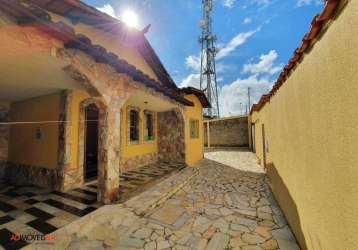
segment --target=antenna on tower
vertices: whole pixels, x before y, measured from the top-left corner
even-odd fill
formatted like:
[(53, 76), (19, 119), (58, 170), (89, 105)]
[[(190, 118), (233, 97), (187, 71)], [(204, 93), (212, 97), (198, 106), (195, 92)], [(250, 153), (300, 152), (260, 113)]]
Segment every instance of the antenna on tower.
[(218, 90), (216, 73), (216, 69), (215, 58), (218, 51), (215, 45), (217, 39), (212, 30), (212, 20), (213, 4), (213, 0), (202, 0), (203, 6), (203, 18), (200, 22), (200, 26), (202, 29), (202, 35), (199, 39), (201, 46), (201, 66), (200, 85), (200, 89), (203, 90), (212, 106), (213, 107), (205, 109), (204, 114), (210, 117), (220, 117), (218, 94)]

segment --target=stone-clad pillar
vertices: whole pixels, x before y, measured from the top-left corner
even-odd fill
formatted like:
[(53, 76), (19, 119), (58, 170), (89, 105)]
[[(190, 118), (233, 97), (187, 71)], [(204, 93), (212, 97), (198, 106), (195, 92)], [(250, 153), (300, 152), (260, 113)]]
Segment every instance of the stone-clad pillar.
[(181, 163), (185, 163), (185, 118), (182, 111), (178, 109), (175, 109), (171, 111), (162, 112), (158, 113), (158, 157), (159, 161), (164, 162)]
[(60, 108), (59, 121), (61, 121), (59, 124), (58, 154), (58, 178), (54, 184), (55, 189), (65, 191), (69, 190), (72, 188), (77, 187), (78, 179), (74, 178), (71, 169), (71, 159), (72, 129), (71, 112), (72, 98), (73, 92), (70, 90), (63, 90), (60, 95)]
[[(8, 159), (8, 146), (9, 140), (10, 126), (8, 125), (0, 124), (0, 178), (3, 177), (6, 166), (6, 163)], [(9, 105), (7, 104), (1, 104), (0, 102), (0, 122), (4, 123), (9, 122)]]
[(120, 110), (123, 104), (123, 101), (113, 98), (108, 105), (106, 111), (102, 114), (100, 113), (100, 132), (100, 141), (99, 160), (98, 187), (98, 200), (106, 205), (114, 202), (119, 199), (119, 168), (121, 156), (120, 146), (121, 114)]

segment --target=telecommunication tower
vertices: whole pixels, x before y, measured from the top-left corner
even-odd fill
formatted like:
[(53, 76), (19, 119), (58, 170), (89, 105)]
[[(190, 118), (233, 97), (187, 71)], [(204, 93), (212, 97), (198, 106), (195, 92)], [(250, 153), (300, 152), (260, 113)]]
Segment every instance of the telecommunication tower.
[(205, 115), (212, 117), (220, 117), (218, 94), (218, 90), (216, 73), (216, 69), (215, 58), (218, 51), (215, 45), (217, 39), (212, 30), (212, 22), (213, 4), (213, 0), (202, 0), (203, 6), (203, 18), (200, 22), (200, 26), (202, 29), (202, 35), (199, 39), (201, 46), (201, 66), (200, 85), (200, 89), (204, 91), (208, 99), (212, 106), (212, 108), (209, 108), (204, 111)]

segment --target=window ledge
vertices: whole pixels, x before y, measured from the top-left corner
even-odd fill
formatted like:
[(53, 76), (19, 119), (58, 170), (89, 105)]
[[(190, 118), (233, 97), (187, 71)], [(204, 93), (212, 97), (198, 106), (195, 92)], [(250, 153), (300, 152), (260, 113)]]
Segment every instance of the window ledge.
[(156, 143), (156, 140), (144, 140), (144, 144), (152, 144)]
[(140, 141), (129, 141), (129, 145), (139, 145), (140, 143)]

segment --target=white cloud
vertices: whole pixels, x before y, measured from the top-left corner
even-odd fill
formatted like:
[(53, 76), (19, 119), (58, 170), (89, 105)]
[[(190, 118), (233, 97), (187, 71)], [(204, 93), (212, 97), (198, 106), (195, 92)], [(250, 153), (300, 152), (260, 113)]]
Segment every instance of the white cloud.
[(237, 68), (233, 65), (230, 65), (222, 63), (216, 63), (216, 71), (218, 74), (223, 73), (228, 71), (232, 71), (236, 69)]
[(222, 77), (217, 77), (217, 82), (219, 83), (224, 81), (224, 78)]
[[(219, 98), (220, 112), (222, 116), (238, 115), (245, 113), (248, 103), (248, 94), (247, 96), (248, 86), (251, 90), (251, 105), (258, 102), (259, 98), (270, 90), (273, 84), (273, 75), (282, 69), (282, 65), (276, 63), (278, 56), (277, 52), (275, 50), (271, 50), (266, 54), (262, 54), (257, 62), (249, 62), (243, 66), (242, 73), (249, 74), (247, 77), (241, 77), (229, 84), (225, 84), (224, 78), (219, 74), (217, 81), (223, 86), (219, 88)], [(185, 63), (188, 68), (193, 72), (186, 77), (185, 77), (179, 85), (181, 87), (194, 86), (192, 87), (200, 88), (200, 56), (191, 55), (186, 58)], [(246, 32), (240, 33), (233, 38), (229, 43), (221, 46), (221, 49), (217, 56), (218, 59), (222, 59), (228, 56), (240, 46), (246, 42), (253, 35), (261, 29), (259, 27), (258, 29)], [(217, 72), (226, 72), (232, 68), (232, 65), (227, 65), (222, 62), (217, 62)]]
[(95, 7), (100, 11), (106, 13), (106, 14), (115, 18), (117, 18), (116, 12), (115, 11), (113, 7), (111, 6), (113, 5), (107, 4), (106, 4), (102, 7)]
[(246, 18), (243, 20), (243, 24), (250, 24), (252, 22), (252, 18)]
[(242, 71), (243, 73), (258, 74), (267, 74), (272, 75), (278, 72), (282, 69), (282, 65), (275, 65), (275, 61), (277, 60), (278, 56), (277, 52), (275, 50), (271, 50), (268, 54), (263, 54), (260, 56), (260, 60), (259, 62), (255, 64), (256, 63), (245, 64)]
[(194, 73), (189, 75), (184, 79), (183, 80), (179, 85), (180, 88), (187, 87), (189, 86), (194, 87), (199, 89), (200, 87), (200, 73)]
[[(185, 77), (179, 85), (181, 87), (193, 86), (194, 87), (200, 87), (200, 79), (201, 55), (191, 55), (185, 58), (185, 63), (186, 67), (190, 69), (193, 72), (186, 77)], [(218, 53), (216, 57), (218, 60), (228, 56), (234, 51), (235, 51), (237, 47), (245, 43), (247, 40), (249, 38), (261, 29), (260, 27), (255, 30), (240, 33), (233, 38), (228, 44), (220, 45), (221, 48)], [(223, 72), (232, 68), (232, 66), (221, 63), (216, 63), (217, 72)]]
[[(244, 65), (241, 72), (249, 75), (248, 76), (240, 77), (231, 83), (225, 83), (225, 78), (223, 78), (224, 72), (234, 69), (233, 65), (228, 65), (221, 62), (217, 62), (217, 72), (222, 72), (222, 73), (218, 75), (217, 81), (223, 87), (219, 87), (219, 105), (221, 116), (228, 116), (244, 114), (248, 108), (248, 88), (250, 88), (251, 105), (258, 102), (262, 95), (268, 93), (272, 87), (274, 80), (274, 75), (282, 69), (283, 65), (278, 63), (277, 64), (278, 54), (275, 50), (272, 50), (267, 53), (260, 55), (258, 62), (249, 62)], [(192, 55), (187, 57), (185, 62), (187, 67), (191, 69), (192, 73), (185, 77), (179, 85), (179, 87), (185, 87), (190, 86), (200, 88), (200, 57), (198, 56)], [(239, 34), (226, 45), (223, 45), (225, 54), (221, 54), (221, 59), (228, 55), (247, 40), (247, 39), (260, 29), (257, 30)]]
[(235, 4), (236, 0), (222, 0), (222, 5), (228, 8), (233, 8)]
[(248, 87), (250, 87), (251, 105), (257, 102), (261, 96), (269, 91), (272, 86), (273, 82), (269, 78), (263, 77), (260, 78), (256, 75), (252, 75), (247, 78), (243, 79), (239, 78), (230, 84), (225, 85), (220, 89), (219, 94), (219, 98), (220, 112), (222, 116), (239, 115), (245, 113), (248, 103)]
[[(252, 104), (256, 102), (261, 96), (269, 90), (272, 84), (270, 77), (272, 73), (278, 70), (277, 66), (274, 63), (278, 56), (275, 51), (271, 51), (266, 55), (262, 55), (259, 62), (256, 64), (246, 64), (252, 66), (247, 66), (246, 73), (252, 74), (246, 78), (240, 78), (230, 84), (224, 85), (219, 90), (219, 103), (222, 115), (227, 116), (240, 114), (244, 112), (248, 102), (247, 97), (247, 88), (251, 87)], [(188, 68), (192, 70), (192, 73), (185, 77), (179, 85), (179, 87), (185, 87), (190, 86), (200, 88), (200, 56), (191, 55), (186, 58), (185, 63)], [(240, 33), (233, 38), (228, 44), (222, 45), (217, 57), (218, 59), (222, 59), (228, 56), (240, 46), (246, 42), (253, 35), (261, 29), (257, 28), (256, 30)], [(227, 65), (221, 62), (217, 63), (217, 72), (225, 72), (232, 69), (233, 65)], [(225, 79), (219, 75), (217, 81), (223, 84)]]
[(272, 88), (273, 82), (273, 75), (282, 69), (282, 65), (276, 64), (278, 56), (277, 52), (274, 49), (265, 54), (261, 54), (259, 62), (255, 63), (249, 63), (244, 65), (242, 71), (244, 73), (249, 73), (249, 76), (245, 78), (239, 78), (230, 84), (224, 85), (219, 92), (219, 101), (221, 112), (223, 116), (237, 115), (245, 113), (248, 105), (248, 88), (250, 88), (251, 105), (258, 102), (262, 95), (267, 93)]
[(251, 0), (252, 2), (253, 3), (254, 3), (260, 6), (266, 6), (271, 4), (272, 2), (272, 0)]
[(200, 70), (201, 64), (201, 60), (200, 56), (192, 55), (188, 56), (185, 60), (185, 63), (187, 67), (195, 71), (199, 72)]
[(246, 9), (254, 5), (260, 9), (262, 9), (272, 4), (278, 0), (242, 0), (243, 4), (241, 7), (242, 9)]
[(310, 5), (313, 4), (318, 6), (324, 3), (323, 2), (322, 0), (298, 0), (297, 3), (297, 7), (301, 7), (306, 5)]
[(260, 26), (258, 29), (240, 33), (235, 36), (230, 42), (222, 47), (219, 51), (216, 58), (219, 60), (229, 55), (234, 51), (235, 51), (237, 47), (243, 44), (247, 41), (247, 39), (254, 35), (254, 34), (260, 30)]
[[(200, 87), (200, 76), (201, 64), (201, 60), (200, 56), (190, 55), (185, 60), (186, 67), (190, 69), (192, 73), (185, 77), (179, 85), (181, 87), (185, 87), (190, 86), (198, 88)], [(216, 71), (218, 74), (226, 72), (229, 70), (232, 70), (236, 68), (232, 65), (228, 65), (223, 63), (216, 63)], [(223, 81), (223, 78), (217, 78), (217, 81)]]

